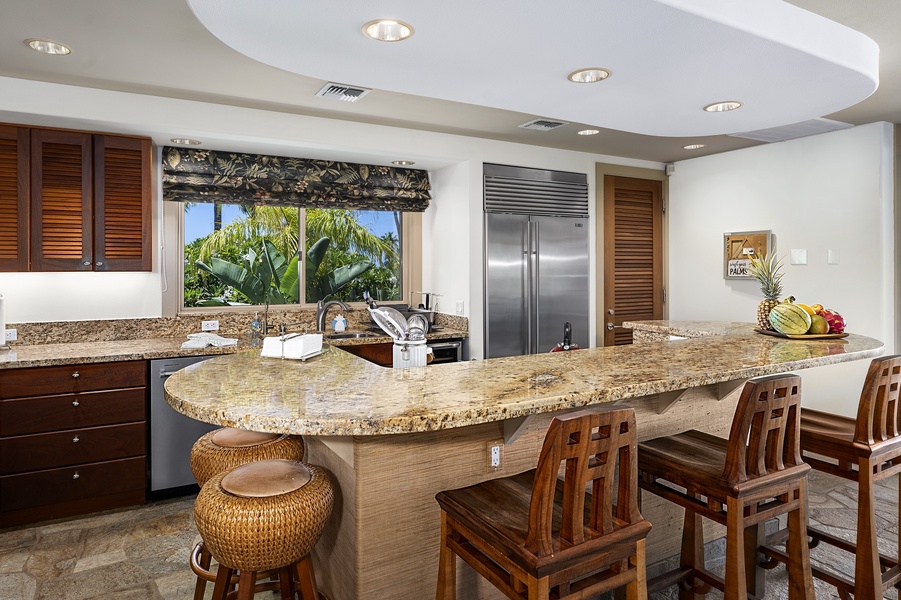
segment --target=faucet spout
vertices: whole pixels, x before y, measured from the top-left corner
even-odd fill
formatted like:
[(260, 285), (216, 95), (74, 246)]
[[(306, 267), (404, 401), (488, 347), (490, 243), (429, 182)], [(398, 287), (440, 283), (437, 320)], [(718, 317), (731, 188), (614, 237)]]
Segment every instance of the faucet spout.
[(325, 317), (329, 307), (337, 304), (346, 311), (350, 311), (351, 309), (347, 304), (339, 300), (334, 300), (326, 302), (319, 300), (317, 303), (317, 333), (323, 333), (325, 329)]

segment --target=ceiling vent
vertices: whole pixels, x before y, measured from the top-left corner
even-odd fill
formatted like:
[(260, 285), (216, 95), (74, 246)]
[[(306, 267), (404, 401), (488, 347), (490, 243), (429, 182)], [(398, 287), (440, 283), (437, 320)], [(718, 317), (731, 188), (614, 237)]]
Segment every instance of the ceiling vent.
[(347, 102), (355, 102), (370, 92), (370, 89), (329, 82), (315, 94), (317, 96), (329, 99), (339, 100)]
[(853, 127), (852, 124), (821, 118), (816, 118), (809, 120), (784, 126), (740, 133), (730, 134), (730, 137), (736, 137), (771, 143), (809, 136)]
[(549, 131), (566, 125), (569, 123), (542, 119), (537, 119), (518, 126), (520, 128), (539, 131)]

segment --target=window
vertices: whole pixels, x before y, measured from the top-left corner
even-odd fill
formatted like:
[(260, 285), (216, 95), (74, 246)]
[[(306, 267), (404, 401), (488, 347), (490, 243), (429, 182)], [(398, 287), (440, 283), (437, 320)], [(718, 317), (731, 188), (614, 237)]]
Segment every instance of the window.
[[(418, 235), (419, 214), (396, 212), (202, 203), (182, 204), (183, 264), (183, 307), (236, 306), (245, 305), (314, 303), (321, 299), (338, 299), (358, 303), (368, 291), (375, 300), (399, 301), (404, 298), (406, 284), (412, 284), (410, 263), (418, 262), (418, 249)], [(302, 257), (298, 261), (298, 248), (303, 248)]]

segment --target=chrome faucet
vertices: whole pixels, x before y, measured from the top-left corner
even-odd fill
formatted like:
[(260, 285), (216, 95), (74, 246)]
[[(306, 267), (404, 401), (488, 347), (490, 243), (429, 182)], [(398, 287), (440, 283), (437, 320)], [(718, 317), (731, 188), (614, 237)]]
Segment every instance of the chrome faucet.
[(325, 316), (329, 307), (336, 304), (340, 305), (345, 311), (350, 311), (351, 309), (347, 304), (339, 300), (334, 300), (326, 302), (319, 300), (317, 303), (317, 333), (323, 333), (325, 329)]

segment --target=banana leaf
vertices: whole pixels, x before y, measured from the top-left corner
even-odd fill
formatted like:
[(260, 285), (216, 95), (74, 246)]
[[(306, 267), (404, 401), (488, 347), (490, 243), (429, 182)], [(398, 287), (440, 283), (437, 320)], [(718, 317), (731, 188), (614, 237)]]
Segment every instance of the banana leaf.
[(350, 283), (355, 279), (373, 267), (373, 263), (367, 260), (363, 260), (350, 264), (339, 267), (324, 277), (321, 282), (319, 291), (321, 295), (319, 297), (323, 299), (335, 293)]

